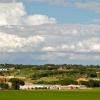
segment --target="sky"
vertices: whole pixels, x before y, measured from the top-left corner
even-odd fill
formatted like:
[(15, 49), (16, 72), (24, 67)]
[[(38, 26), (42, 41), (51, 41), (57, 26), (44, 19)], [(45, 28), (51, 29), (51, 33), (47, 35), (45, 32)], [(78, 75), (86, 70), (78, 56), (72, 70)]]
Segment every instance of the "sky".
[(95, 64), (95, 65), (99, 64), (100, 66), (100, 0), (0, 0), (0, 63), (24, 64), (86, 64)]

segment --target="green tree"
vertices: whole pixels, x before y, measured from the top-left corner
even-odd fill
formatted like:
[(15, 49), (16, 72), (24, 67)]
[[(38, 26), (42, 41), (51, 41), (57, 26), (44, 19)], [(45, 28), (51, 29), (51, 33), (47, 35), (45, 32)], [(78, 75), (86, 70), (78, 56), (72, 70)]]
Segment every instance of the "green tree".
[(25, 84), (24, 81), (16, 78), (13, 78), (8, 81), (12, 83), (12, 89), (17, 90), (19, 90), (20, 86), (20, 85), (24, 85)]
[(94, 80), (90, 80), (88, 81), (81, 81), (80, 84), (82, 85), (86, 85), (88, 87), (100, 87), (100, 81)]
[(97, 77), (97, 73), (94, 71), (90, 71), (92, 72), (88, 72), (88, 77), (92, 77), (91, 78)]
[(4, 90), (9, 88), (8, 84), (4, 83), (0, 83), (0, 89), (3, 89)]

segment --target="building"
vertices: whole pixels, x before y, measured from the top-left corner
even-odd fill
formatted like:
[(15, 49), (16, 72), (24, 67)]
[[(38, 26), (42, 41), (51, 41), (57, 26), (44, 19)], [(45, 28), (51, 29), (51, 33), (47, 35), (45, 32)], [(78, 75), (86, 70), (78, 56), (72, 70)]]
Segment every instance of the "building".
[(68, 89), (84, 89), (88, 88), (84, 85), (76, 85), (70, 84), (72, 85), (68, 85), (67, 88)]
[(60, 90), (61, 88), (61, 86), (59, 85), (49, 85), (39, 84), (35, 84), (27, 83), (23, 86), (20, 86), (20, 89), (23, 90), (28, 90), (39, 89), (43, 89), (56, 90)]
[(0, 72), (7, 71), (9, 70), (5, 68), (0, 68)]
[(89, 79), (85, 77), (82, 77), (77, 79), (78, 84), (80, 84), (81, 81), (89, 81)]
[(99, 81), (100, 81), (100, 78), (90, 78), (90, 80)]
[(23, 90), (27, 90), (40, 89), (49, 89), (51, 87), (49, 85), (45, 85), (35, 84), (28, 83), (23, 86), (20, 86), (20, 89)]

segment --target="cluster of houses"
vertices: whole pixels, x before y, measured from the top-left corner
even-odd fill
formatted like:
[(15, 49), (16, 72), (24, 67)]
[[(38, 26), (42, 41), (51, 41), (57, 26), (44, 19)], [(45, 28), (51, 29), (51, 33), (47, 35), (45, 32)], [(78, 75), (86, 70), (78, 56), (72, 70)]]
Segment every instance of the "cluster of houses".
[(0, 68), (0, 72), (8, 71), (8, 69), (4, 68)]
[[(72, 85), (74, 84), (64, 86), (60, 85), (51, 85), (39, 84), (25, 83), (25, 85), (24, 86), (20, 86), (20, 89), (23, 90), (30, 90), (39, 89), (43, 89), (56, 90), (60, 90), (73, 89), (84, 89), (88, 88), (84, 85)], [(12, 85), (7, 81), (12, 78), (16, 78), (20, 79), (25, 80), (25, 77), (21, 77), (9, 76), (0, 76), (0, 83), (9, 83), (7, 84)], [(82, 80), (87, 81), (89, 80), (85, 78), (80, 78), (77, 80), (78, 82)], [(8, 69), (2, 68), (0, 68), (0, 72), (4, 71), (2, 72), (7, 71), (8, 71)]]
[[(84, 89), (88, 88), (84, 85), (80, 85), (80, 82), (83, 81), (89, 81), (90, 79), (93, 80), (100, 81), (100, 78), (96, 78), (98, 77), (94, 78), (81, 77), (76, 80), (77, 81), (79, 85), (76, 85), (72, 84), (63, 86), (61, 85), (51, 85), (39, 84), (25, 83), (25, 85), (21, 86), (20, 87), (21, 90), (27, 90), (42, 89), (57, 90), (61, 90), (72, 89)], [(0, 76), (0, 83), (8, 83), (9, 87), (11, 84), (9, 83), (9, 79), (14, 78), (16, 78), (24, 80), (26, 79), (26, 77), (22, 77), (8, 76)], [(0, 72), (6, 72), (10, 70), (11, 71), (15, 70), (13, 69), (15, 68), (9, 68), (9, 69), (1, 67), (0, 68)], [(61, 67), (57, 70), (62, 70), (60, 71), (65, 70), (65, 69)]]
[[(24, 86), (20, 86), (20, 89), (23, 90), (32, 90), (36, 89), (34, 90), (39, 89), (53, 90), (61, 90), (74, 89), (84, 89), (88, 88), (84, 85), (79, 85), (81, 84), (77, 85), (72, 84), (68, 85), (62, 85), (64, 86), (60, 85), (51, 85), (39, 84), (25, 83), (25, 85)], [(78, 84), (80, 81), (88, 81), (88, 78), (84, 77), (80, 77), (82, 78), (77, 79)]]
[(23, 86), (20, 86), (20, 89), (23, 90), (35, 90), (40, 89), (44, 90), (42, 89), (49, 90), (61, 90), (74, 89), (84, 89), (88, 88), (84, 85), (72, 85), (74, 84), (64, 86), (60, 85), (52, 85), (38, 84), (33, 84), (27, 83)]
[[(21, 86), (20, 87), (21, 90), (35, 90), (39, 89), (50, 90), (60, 90), (73, 89), (85, 89), (88, 88), (84, 85), (72, 85), (74, 84), (62, 86), (63, 85), (51, 85), (39, 84), (25, 83), (25, 85)], [(12, 78), (17, 78), (13, 76), (0, 76), (0, 83), (8, 83), (9, 87), (10, 86), (12, 85), (7, 81)], [(25, 77), (16, 77), (20, 79), (25, 79)]]

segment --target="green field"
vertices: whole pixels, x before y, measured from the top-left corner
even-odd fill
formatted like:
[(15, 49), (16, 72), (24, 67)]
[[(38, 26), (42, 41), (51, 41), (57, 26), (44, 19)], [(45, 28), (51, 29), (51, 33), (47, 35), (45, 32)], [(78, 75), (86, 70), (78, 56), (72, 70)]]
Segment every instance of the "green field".
[(100, 98), (100, 90), (75, 90), (73, 91), (62, 91), (64, 92), (58, 91), (0, 91), (0, 100), (99, 100)]

